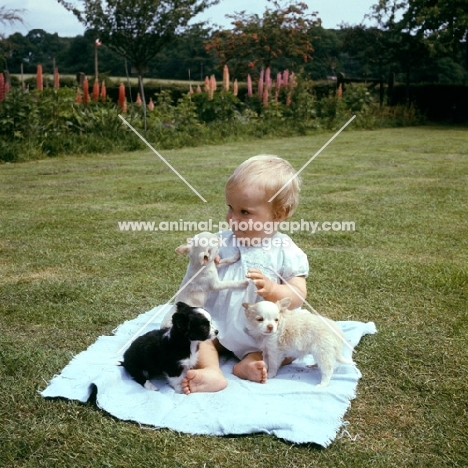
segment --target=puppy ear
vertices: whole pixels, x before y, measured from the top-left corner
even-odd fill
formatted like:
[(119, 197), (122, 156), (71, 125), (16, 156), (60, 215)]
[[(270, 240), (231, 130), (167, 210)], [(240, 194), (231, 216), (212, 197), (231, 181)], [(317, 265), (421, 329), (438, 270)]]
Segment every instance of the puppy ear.
[(288, 308), (290, 306), (291, 302), (291, 298), (287, 297), (280, 300), (276, 303), (280, 310), (282, 312)]
[(172, 317), (172, 326), (180, 330), (184, 329), (187, 320), (186, 318), (191, 309), (192, 308), (185, 303), (180, 301), (176, 303), (176, 310)]
[(191, 246), (191, 239), (187, 239), (187, 243), (185, 244), (183, 244), (175, 249), (175, 252), (179, 254), (180, 255), (186, 255), (189, 253)]
[(242, 305), (244, 308), (244, 312), (246, 317), (247, 317), (248, 319), (251, 314), (251, 311), (250, 306), (252, 305), (246, 302), (244, 303), (242, 303)]

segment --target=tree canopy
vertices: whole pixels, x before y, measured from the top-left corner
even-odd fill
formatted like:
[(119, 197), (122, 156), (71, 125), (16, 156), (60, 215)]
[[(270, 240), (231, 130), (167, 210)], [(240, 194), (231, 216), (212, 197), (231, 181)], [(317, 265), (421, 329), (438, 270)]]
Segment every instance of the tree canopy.
[(463, 50), (466, 62), (468, 65), (468, 0), (379, 0), (373, 8), (373, 16), (382, 28), (393, 31), (407, 34), (423, 42), (432, 54), (447, 54), (454, 58)]
[(248, 14), (244, 11), (228, 16), (232, 21), (233, 28), (229, 30), (222, 30), (215, 33), (207, 44), (207, 49), (213, 51), (223, 66), (227, 64), (240, 73), (242, 69), (244, 74), (251, 70), (261, 67), (268, 67), (284, 58), (290, 62), (286, 65), (291, 68), (299, 62), (305, 63), (312, 58), (313, 49), (309, 35), (310, 29), (318, 25), (317, 13), (307, 13), (308, 6), (304, 3), (293, 0), (284, 6), (278, 0), (268, 0), (272, 6), (266, 8), (262, 17), (256, 14)]
[(3, 24), (7, 24), (7, 23), (11, 24), (17, 22), (23, 22), (21, 14), (22, 15), (25, 11), (21, 9), (7, 9), (6, 6), (0, 6), (0, 23)]
[[(145, 75), (157, 78), (203, 80), (205, 76), (216, 73), (220, 78), (224, 64), (228, 63), (233, 78), (243, 79), (252, 70), (270, 65), (273, 74), (286, 68), (300, 70), (303, 75), (319, 81), (342, 71), (347, 77), (366, 78), (378, 78), (395, 72), (397, 81), (463, 84), (468, 82), (466, 22), (468, 7), (468, 0), (429, 0), (425, 2), (414, 0), (377, 0), (373, 14), (374, 24), (341, 25), (339, 30), (322, 28), (316, 14), (305, 15), (300, 3), (293, 2), (298, 20), (308, 20), (306, 35), (293, 22), (281, 21), (288, 6), (271, 0), (262, 16), (248, 15), (243, 12), (232, 15), (232, 28), (220, 31), (206, 24), (192, 24), (180, 27), (174, 31), (174, 39), (164, 45), (146, 64), (150, 71)], [(94, 72), (95, 39), (100, 38), (104, 45), (99, 48), (99, 69), (102, 75), (125, 76), (125, 64), (121, 53), (96, 29), (88, 25), (84, 35), (66, 38), (36, 28), (23, 36), (19, 31), (0, 41), (0, 70), (9, 69), (11, 73), (34, 73), (38, 63), (43, 65), (45, 73), (52, 73), (54, 62), (61, 73), (75, 75), (78, 71), (92, 76)], [(227, 38), (221, 50), (214, 52), (214, 44), (222, 38)], [(92, 11), (81, 8), (82, 19)], [(292, 27), (291, 36), (279, 26)], [(115, 0), (107, 5), (116, 5), (125, 0)], [(136, 47), (138, 42), (129, 39), (129, 43)], [(149, 2), (133, 0), (137, 4)], [(0, 14), (6, 10), (0, 6)], [(134, 60), (128, 60), (136, 68)]]
[(191, 19), (211, 5), (216, 4), (220, 0), (81, 0), (82, 9), (78, 8), (75, 3), (65, 0), (56, 0), (75, 15), (79, 21), (89, 29), (93, 30), (98, 38), (114, 50), (130, 61), (140, 76), (145, 72), (149, 61), (167, 44), (175, 38), (177, 33), (181, 33)]

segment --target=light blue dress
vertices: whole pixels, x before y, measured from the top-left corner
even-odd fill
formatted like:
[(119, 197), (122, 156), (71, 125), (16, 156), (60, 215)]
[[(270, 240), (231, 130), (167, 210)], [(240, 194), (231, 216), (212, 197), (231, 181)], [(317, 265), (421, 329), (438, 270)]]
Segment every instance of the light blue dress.
[[(246, 246), (241, 244), (231, 230), (220, 232), (222, 243), (219, 253), (222, 259), (232, 256), (240, 250), (240, 260), (233, 264), (218, 269), (219, 280), (241, 280), (246, 278), (247, 271), (252, 268), (259, 269), (262, 273), (273, 281), (279, 284), (294, 277), (301, 276), (307, 277), (309, 269), (307, 256), (292, 240), (288, 235), (277, 232), (270, 238), (264, 239), (263, 244)], [(219, 292), (211, 293), (205, 306), (212, 316), (219, 331), (218, 338), (221, 344), (241, 359), (247, 354), (259, 350), (253, 338), (244, 331), (247, 324), (242, 302), (256, 303), (264, 299), (256, 293), (256, 286), (250, 281), (248, 288), (239, 290), (227, 289)], [(291, 290), (291, 298), (294, 294)]]

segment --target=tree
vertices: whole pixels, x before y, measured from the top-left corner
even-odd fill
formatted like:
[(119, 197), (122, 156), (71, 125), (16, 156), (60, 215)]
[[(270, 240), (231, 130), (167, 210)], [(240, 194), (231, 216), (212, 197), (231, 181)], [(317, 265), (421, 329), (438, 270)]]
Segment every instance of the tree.
[(25, 12), (24, 11), (23, 9), (13, 9), (7, 10), (5, 6), (0, 6), (0, 23), (3, 24), (11, 24), (16, 22), (20, 22), (22, 23), (23, 21), (20, 15)]
[(211, 30), (199, 24), (193, 26), (185, 32), (178, 36), (176, 40), (167, 45), (150, 63), (156, 67), (158, 71), (158, 77), (162, 78), (186, 80), (190, 78), (196, 80), (203, 81), (205, 76), (214, 74), (216, 70), (214, 57), (206, 51), (204, 44), (211, 36)]
[(468, 65), (468, 0), (380, 0), (373, 8), (373, 16), (382, 25), (387, 28), (399, 30), (423, 41), (433, 54), (450, 55), (454, 60), (463, 49), (466, 65)]
[(116, 51), (129, 61), (138, 74), (145, 112), (145, 128), (146, 126), (146, 108), (142, 77), (146, 72), (149, 61), (167, 44), (173, 40), (177, 34), (187, 27), (189, 21), (196, 15), (210, 6), (219, 2), (219, 0), (78, 0), (83, 5), (81, 10), (71, 2), (64, 0), (56, 0), (75, 15), (79, 21), (89, 29), (93, 30), (98, 38), (110, 48)]
[(304, 69), (309, 75), (311, 79), (316, 80), (326, 79), (330, 75), (335, 75), (337, 69), (340, 65), (339, 57), (341, 49), (340, 41), (336, 31), (331, 29), (325, 29), (321, 26), (318, 26), (311, 29), (309, 32), (310, 41), (313, 42), (314, 46), (313, 60), (308, 62), (305, 66)]
[[(20, 15), (25, 11), (21, 9), (8, 9), (4, 6), (0, 6), (0, 24), (12, 24), (16, 22), (24, 23)], [(0, 54), (2, 57), (7, 70), (7, 57), (12, 53), (12, 48), (11, 44), (7, 41), (4, 35), (0, 32)]]
[(310, 29), (320, 23), (315, 12), (310, 14), (306, 13), (308, 6), (304, 3), (293, 0), (283, 7), (278, 0), (268, 0), (274, 8), (267, 7), (261, 18), (256, 14), (247, 14), (243, 11), (226, 17), (232, 18), (233, 30), (221, 30), (214, 33), (211, 40), (207, 42), (206, 48), (213, 51), (220, 61), (222, 67), (227, 64), (233, 69), (236, 74), (247, 73), (249, 69), (255, 69), (259, 67), (269, 67), (283, 59), (287, 60), (287, 66), (294, 68), (299, 63), (304, 63), (311, 59), (313, 50), (308, 33)]
[(390, 45), (390, 38), (388, 32), (382, 29), (375, 27), (367, 27), (362, 24), (351, 26), (346, 24), (341, 26), (342, 42), (342, 51), (352, 58), (356, 59), (360, 66), (359, 75), (367, 77), (379, 77), (386, 71), (388, 72), (387, 68), (394, 58), (391, 56)]
[[(416, 18), (412, 18), (407, 14), (409, 10), (404, 11), (417, 2), (426, 2), (427, 0), (379, 0), (379, 3), (373, 7), (373, 14), (370, 16), (377, 20), (379, 27), (384, 31), (389, 63), (400, 67), (406, 76), (406, 80), (407, 98), (409, 98), (409, 87), (411, 74), (413, 70), (423, 66), (430, 56), (430, 49), (425, 30), (417, 25), (419, 20)], [(428, 0), (430, 2), (436, 2), (439, 0)]]

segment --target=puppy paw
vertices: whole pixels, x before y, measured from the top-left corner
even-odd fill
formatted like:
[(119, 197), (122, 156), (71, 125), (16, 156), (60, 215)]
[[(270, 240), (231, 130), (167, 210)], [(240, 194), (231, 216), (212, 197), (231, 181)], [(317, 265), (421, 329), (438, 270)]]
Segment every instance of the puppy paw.
[(328, 386), (328, 382), (324, 383), (320, 383), (315, 386), (315, 388), (320, 389), (320, 388), (324, 388)]
[(144, 388), (148, 390), (154, 391), (158, 391), (158, 388), (148, 380), (147, 380), (144, 385)]
[(238, 249), (236, 252), (231, 258), (232, 263), (233, 263), (237, 262), (240, 258), (241, 254), (240, 256), (240, 252)]

